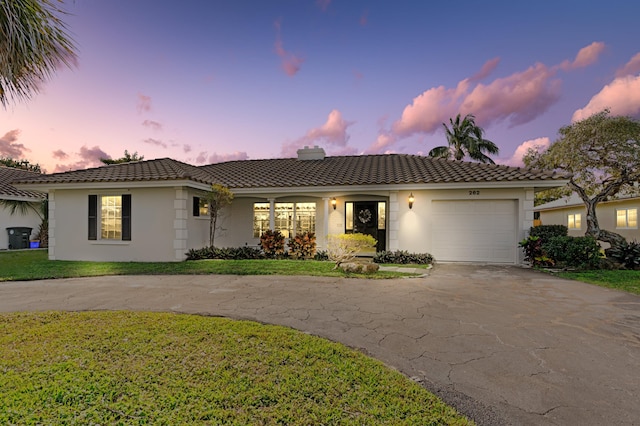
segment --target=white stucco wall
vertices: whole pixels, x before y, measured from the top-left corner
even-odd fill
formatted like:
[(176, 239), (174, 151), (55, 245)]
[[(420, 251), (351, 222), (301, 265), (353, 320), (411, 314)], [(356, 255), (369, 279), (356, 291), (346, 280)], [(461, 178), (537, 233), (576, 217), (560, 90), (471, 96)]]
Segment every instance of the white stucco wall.
[[(49, 258), (53, 260), (135, 261), (173, 261), (182, 260), (186, 251), (188, 236), (187, 225), (190, 206), (186, 190), (179, 188), (133, 188), (135, 189), (93, 190), (80, 189), (68, 190), (57, 190), (49, 193), (49, 226), (50, 230), (49, 249)], [(107, 195), (120, 195), (131, 194), (131, 241), (88, 240), (88, 194)]]
[(10, 214), (10, 210), (0, 206), (0, 250), (8, 249), (9, 240), (8, 233), (6, 228), (11, 227), (27, 227), (32, 228), (31, 236), (33, 237), (37, 234), (41, 220), (39, 216), (34, 212), (30, 211), (25, 215), (23, 215), (17, 212), (13, 215)]

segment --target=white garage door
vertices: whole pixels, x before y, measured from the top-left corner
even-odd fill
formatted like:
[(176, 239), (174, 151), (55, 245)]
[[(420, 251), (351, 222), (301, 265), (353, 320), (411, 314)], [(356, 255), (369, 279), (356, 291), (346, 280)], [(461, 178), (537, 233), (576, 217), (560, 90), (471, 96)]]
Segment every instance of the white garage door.
[(459, 261), (474, 262), (515, 263), (517, 251), (516, 229), (517, 217), (517, 200), (482, 200), (468, 201), (432, 201), (432, 253), (437, 261)]

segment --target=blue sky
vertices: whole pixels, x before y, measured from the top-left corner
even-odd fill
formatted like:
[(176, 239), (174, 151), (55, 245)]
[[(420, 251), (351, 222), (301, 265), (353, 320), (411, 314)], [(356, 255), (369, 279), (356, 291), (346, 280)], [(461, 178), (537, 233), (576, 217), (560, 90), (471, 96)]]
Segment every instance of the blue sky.
[(97, 166), (101, 156), (120, 157), (125, 149), (152, 158), (170, 157), (196, 165), (236, 159), (291, 157), (303, 145), (320, 145), (331, 155), (393, 152), (423, 154), (445, 142), (441, 124), (458, 113), (474, 113), (488, 138), (501, 147), (498, 162), (517, 165), (527, 146), (546, 146), (556, 138), (559, 127), (609, 106), (613, 113), (640, 117), (640, 46), (636, 32), (640, 3), (615, 0), (604, 3), (573, 1), (527, 3), (508, 1), (473, 2), (371, 1), (346, 0), (218, 1), (78, 0), (64, 3), (69, 15), (64, 18), (79, 48), (78, 68), (60, 70), (31, 100), (0, 109), (0, 154), (39, 163), (49, 172)]

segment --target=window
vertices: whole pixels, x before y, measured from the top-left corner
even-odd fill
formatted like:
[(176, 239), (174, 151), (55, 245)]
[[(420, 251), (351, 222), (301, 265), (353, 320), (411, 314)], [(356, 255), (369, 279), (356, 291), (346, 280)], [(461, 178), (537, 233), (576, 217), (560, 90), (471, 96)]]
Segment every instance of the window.
[[(291, 237), (295, 231), (297, 233), (310, 232), (315, 232), (316, 216), (316, 203), (274, 203), (274, 214), (275, 230), (279, 231), (287, 238)], [(253, 236), (258, 239), (262, 233), (270, 228), (270, 203), (254, 203)]]
[(568, 216), (567, 227), (570, 229), (581, 229), (581, 214), (577, 213), (579, 214), (569, 214)]
[(637, 208), (630, 208), (626, 209), (616, 209), (616, 228), (628, 228), (637, 229), (638, 225), (637, 216)]
[(109, 195), (107, 196), (89, 195), (88, 218), (88, 240), (98, 240), (98, 234), (101, 240), (120, 240), (127, 241), (131, 240), (131, 195), (127, 194), (123, 195)]
[(193, 197), (193, 216), (195, 217), (204, 216), (208, 216), (209, 213), (208, 208), (208, 204), (206, 200), (200, 197)]

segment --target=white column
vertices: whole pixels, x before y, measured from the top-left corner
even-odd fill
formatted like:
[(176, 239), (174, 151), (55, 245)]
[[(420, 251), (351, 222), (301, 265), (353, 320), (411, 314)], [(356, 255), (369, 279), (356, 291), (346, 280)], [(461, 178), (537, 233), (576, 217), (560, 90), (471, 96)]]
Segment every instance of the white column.
[(323, 244), (322, 248), (326, 249), (327, 245), (329, 230), (329, 207), (330, 197), (323, 197), (323, 228), (322, 226), (323, 233), (322, 240)]
[(275, 198), (268, 199), (270, 205), (269, 210), (269, 226), (270, 230), (275, 230), (275, 200)]
[(389, 237), (388, 248), (390, 251), (394, 251), (399, 250), (399, 231), (400, 227), (399, 218), (399, 212), (398, 191), (391, 191), (389, 194), (389, 210), (388, 215)]
[(48, 194), (48, 256), (49, 260), (56, 260), (55, 255), (55, 251), (56, 239), (55, 235), (56, 223), (55, 208), (56, 204), (55, 199), (55, 190), (50, 190)]

